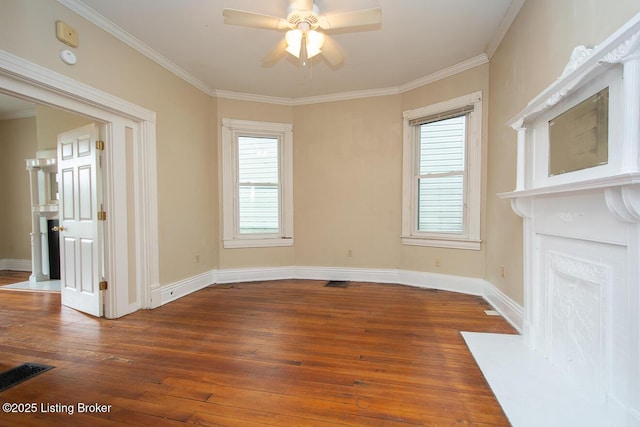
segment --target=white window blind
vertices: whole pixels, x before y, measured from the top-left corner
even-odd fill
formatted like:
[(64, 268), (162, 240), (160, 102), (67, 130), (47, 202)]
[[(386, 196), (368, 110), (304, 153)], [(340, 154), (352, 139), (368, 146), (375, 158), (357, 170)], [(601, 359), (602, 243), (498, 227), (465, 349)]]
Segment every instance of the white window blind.
[(279, 138), (243, 136), (238, 136), (238, 143), (238, 230), (240, 234), (274, 234), (280, 232), (280, 197)]
[(448, 233), (462, 233), (464, 229), (465, 181), (465, 164), (466, 112), (458, 111), (458, 116), (437, 121), (433, 121), (416, 126), (419, 134), (417, 173), (415, 177), (417, 181), (417, 230), (421, 232)]

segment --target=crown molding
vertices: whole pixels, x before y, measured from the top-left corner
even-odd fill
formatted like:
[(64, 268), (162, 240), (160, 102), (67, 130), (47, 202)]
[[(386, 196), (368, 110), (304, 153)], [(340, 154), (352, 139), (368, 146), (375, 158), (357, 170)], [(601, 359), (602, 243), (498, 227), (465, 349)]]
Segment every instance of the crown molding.
[(215, 90), (214, 95), (216, 98), (257, 102), (289, 106), (297, 106), (313, 104), (357, 99), (381, 96), (396, 95), (400, 93), (399, 88), (395, 87), (388, 88), (367, 90), (346, 92), (300, 98), (293, 98), (275, 97), (245, 93), (220, 90)]
[(399, 93), (403, 93), (423, 86), (443, 79), (487, 63), (490, 62), (486, 54), (482, 52), (482, 54), (441, 70), (421, 78), (400, 86), (399, 89)]
[(61, 4), (79, 15), (145, 56), (158, 64), (201, 91), (213, 97), (212, 90), (208, 85), (196, 78), (188, 72), (177, 65), (155, 50), (100, 14), (95, 11), (79, 0), (56, 0)]
[[(393, 95), (397, 95), (443, 79), (489, 62), (489, 56), (484, 53), (408, 83), (394, 87), (355, 91), (299, 98), (278, 97), (213, 89), (165, 57), (155, 50), (86, 5), (80, 0), (56, 0), (61, 4), (113, 36), (190, 84), (210, 96), (218, 98), (247, 101), (289, 106), (295, 106)], [(502, 39), (525, 0), (514, 0), (501, 26), (502, 33), (497, 43)]]
[(491, 58), (499, 46), (512, 24), (526, 0), (513, 0), (508, 10), (503, 19), (497, 32), (494, 37), (487, 46), (485, 51), (489, 59)]
[(398, 87), (393, 87), (389, 88), (386, 88), (346, 92), (339, 93), (294, 99), (294, 106), (322, 103), (357, 99), (382, 96), (396, 95), (400, 93)]
[(291, 106), (296, 106), (350, 100), (383, 96), (398, 95), (423, 86), (443, 79), (487, 63), (489, 60), (485, 53), (479, 55), (421, 78), (400, 86), (368, 90), (354, 91), (323, 95), (300, 98), (282, 98), (227, 91), (216, 90), (214, 96), (221, 98), (268, 103)]
[(270, 104), (290, 106), (294, 105), (295, 100), (291, 98), (277, 97), (262, 95), (237, 92), (222, 90), (213, 90), (212, 96), (217, 98), (235, 100), (236, 100), (267, 103)]

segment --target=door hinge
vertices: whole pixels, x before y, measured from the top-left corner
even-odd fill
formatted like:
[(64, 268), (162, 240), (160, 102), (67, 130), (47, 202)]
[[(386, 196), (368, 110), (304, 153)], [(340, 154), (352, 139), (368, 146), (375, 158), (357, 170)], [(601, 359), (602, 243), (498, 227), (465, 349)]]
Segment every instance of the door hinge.
[(103, 140), (97, 140), (96, 143), (96, 149), (102, 151), (105, 149), (105, 144)]
[(106, 281), (102, 281), (100, 282), (99, 283), (99, 290), (107, 290), (108, 286), (108, 282)]
[(104, 211), (99, 211), (97, 214), (97, 219), (100, 221), (105, 221), (106, 219), (106, 212)]

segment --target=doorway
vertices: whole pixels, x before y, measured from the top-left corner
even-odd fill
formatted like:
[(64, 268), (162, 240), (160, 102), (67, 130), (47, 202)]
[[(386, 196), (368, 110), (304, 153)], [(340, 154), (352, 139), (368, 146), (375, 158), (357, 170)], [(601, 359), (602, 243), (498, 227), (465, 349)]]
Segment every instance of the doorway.
[(10, 54), (0, 51), (0, 92), (23, 99), (77, 113), (105, 124), (104, 179), (104, 205), (109, 219), (105, 223), (104, 231), (105, 251), (105, 276), (108, 282), (104, 297), (104, 315), (108, 318), (117, 318), (142, 308), (150, 308), (155, 305), (151, 298), (151, 290), (159, 287), (157, 243), (158, 239), (157, 220), (157, 192), (155, 150), (155, 113)]

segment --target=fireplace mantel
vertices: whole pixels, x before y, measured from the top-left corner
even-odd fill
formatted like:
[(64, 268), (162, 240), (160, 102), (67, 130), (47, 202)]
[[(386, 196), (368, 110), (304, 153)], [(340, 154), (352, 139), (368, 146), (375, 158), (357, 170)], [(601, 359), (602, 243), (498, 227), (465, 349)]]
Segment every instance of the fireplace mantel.
[[(524, 341), (533, 350), (542, 354), (590, 397), (604, 406), (613, 425), (640, 426), (640, 14), (600, 44), (592, 48), (577, 46), (561, 76), (535, 98), (507, 124), (517, 132), (516, 189), (497, 196), (511, 201), (512, 208), (523, 220)], [(584, 166), (572, 167), (571, 156), (600, 159)], [(555, 170), (552, 165), (559, 157), (570, 168)], [(560, 119), (565, 133), (558, 133), (557, 127)]]

